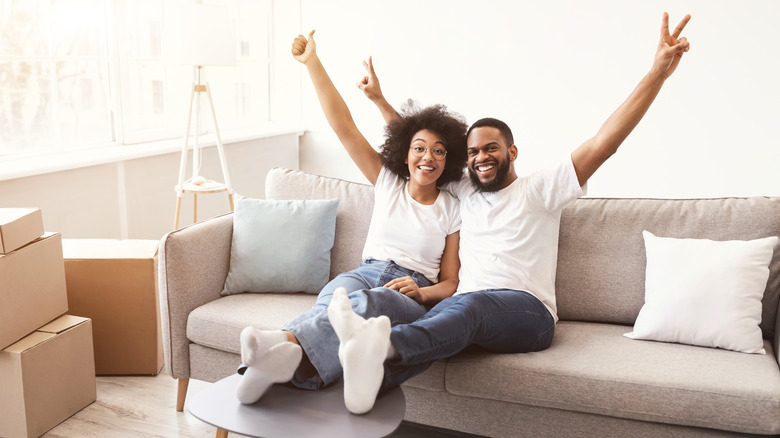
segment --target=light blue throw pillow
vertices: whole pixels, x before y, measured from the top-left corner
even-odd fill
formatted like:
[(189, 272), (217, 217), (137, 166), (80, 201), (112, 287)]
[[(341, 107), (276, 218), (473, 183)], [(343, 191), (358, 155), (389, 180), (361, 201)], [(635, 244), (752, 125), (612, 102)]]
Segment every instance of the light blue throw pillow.
[(244, 292), (303, 292), (317, 294), (329, 280), (330, 264), (330, 252), (334, 242), (338, 199), (322, 200), (269, 200), (241, 198), (236, 203), (229, 270), (222, 294), (227, 295)]

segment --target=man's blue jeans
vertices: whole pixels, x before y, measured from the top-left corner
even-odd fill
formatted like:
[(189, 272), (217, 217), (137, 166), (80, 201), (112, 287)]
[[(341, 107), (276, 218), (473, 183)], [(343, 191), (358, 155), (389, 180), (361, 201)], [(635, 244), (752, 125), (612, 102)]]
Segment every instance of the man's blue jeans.
[(555, 321), (545, 306), (535, 296), (523, 291), (501, 289), (465, 293), (446, 298), (413, 323), (393, 326), (391, 333), (391, 342), (401, 359), (385, 361), (385, 374), (381, 391), (395, 387), (414, 376), (421, 373), (437, 360), (453, 356), (467, 347), (475, 345), (493, 353), (518, 353), (544, 350), (549, 347), (553, 337)]
[(410, 275), (419, 287), (431, 286), (431, 282), (422, 274), (399, 266), (394, 263), (374, 260), (366, 260), (357, 269), (339, 275), (324, 287), (312, 308), (286, 324), (282, 329), (292, 332), (297, 338), (310, 362), (316, 368), (318, 375), (311, 376), (295, 375), (292, 380), (293, 384), (301, 388), (316, 389), (331, 383), (341, 377), (343, 370), (338, 357), (339, 340), (328, 319), (327, 309), (334, 291), (341, 286), (345, 288), (355, 313), (365, 318), (376, 317), (382, 315), (388, 316), (392, 325), (405, 324), (415, 321), (426, 313), (427, 309), (420, 303), (398, 292), (381, 286), (393, 279)]

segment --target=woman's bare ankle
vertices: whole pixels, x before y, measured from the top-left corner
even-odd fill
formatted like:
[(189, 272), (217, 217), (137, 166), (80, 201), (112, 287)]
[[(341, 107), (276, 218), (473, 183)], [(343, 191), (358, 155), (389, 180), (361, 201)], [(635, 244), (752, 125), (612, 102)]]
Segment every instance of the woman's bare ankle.
[(284, 332), (287, 338), (287, 341), (295, 344), (300, 345), (300, 343), (293, 333), (289, 331), (284, 330), (283, 332)]

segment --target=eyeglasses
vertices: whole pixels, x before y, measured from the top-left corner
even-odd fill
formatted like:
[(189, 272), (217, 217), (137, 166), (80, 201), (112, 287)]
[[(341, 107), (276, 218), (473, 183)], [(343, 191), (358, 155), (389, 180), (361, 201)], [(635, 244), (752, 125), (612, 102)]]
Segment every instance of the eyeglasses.
[(443, 147), (438, 146), (436, 147), (430, 148), (419, 146), (412, 146), (410, 148), (413, 155), (419, 158), (425, 157), (426, 151), (430, 151), (433, 158), (438, 161), (444, 160), (448, 151)]

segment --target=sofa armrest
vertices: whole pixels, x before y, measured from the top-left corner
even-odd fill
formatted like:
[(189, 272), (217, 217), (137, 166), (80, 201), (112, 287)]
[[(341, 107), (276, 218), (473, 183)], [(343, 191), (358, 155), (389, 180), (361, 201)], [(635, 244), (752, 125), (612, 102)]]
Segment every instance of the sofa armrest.
[(778, 307), (776, 315), (775, 326), (774, 330), (773, 345), (774, 353), (775, 357), (778, 362), (778, 366), (780, 366), (780, 302), (778, 302)]
[(189, 341), (186, 334), (187, 320), (191, 311), (220, 297), (229, 268), (233, 223), (233, 215), (231, 213), (169, 232), (161, 240), (159, 248), (158, 280), (159, 286), (162, 336), (166, 370), (175, 378), (190, 378), (189, 352)]

